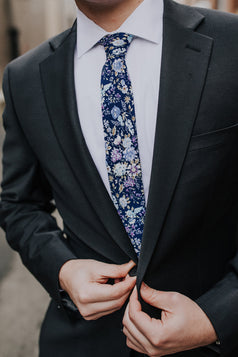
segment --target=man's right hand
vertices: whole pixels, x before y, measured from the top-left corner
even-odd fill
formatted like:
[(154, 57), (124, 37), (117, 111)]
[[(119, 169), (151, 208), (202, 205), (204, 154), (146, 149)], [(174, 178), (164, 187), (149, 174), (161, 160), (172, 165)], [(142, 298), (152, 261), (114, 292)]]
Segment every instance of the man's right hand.
[[(136, 264), (132, 261), (122, 265), (107, 264), (94, 260), (82, 260), (80, 259), (67, 261), (61, 268), (59, 275), (59, 280), (61, 288), (67, 292), (74, 303), (77, 307), (80, 313), (85, 320), (95, 320), (101, 317), (112, 313), (120, 309), (126, 301), (134, 287), (136, 282), (136, 277), (129, 277), (128, 273)], [(109, 279), (114, 279), (114, 284), (112, 285), (107, 283)]]

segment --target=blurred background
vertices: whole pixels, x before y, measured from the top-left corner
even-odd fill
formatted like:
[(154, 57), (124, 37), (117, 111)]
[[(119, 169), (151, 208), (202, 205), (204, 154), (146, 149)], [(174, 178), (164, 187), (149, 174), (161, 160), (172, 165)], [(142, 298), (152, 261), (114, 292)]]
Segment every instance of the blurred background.
[[(38, 340), (39, 332), (42, 320), (50, 298), (25, 268), (23, 267), (17, 254), (10, 249), (5, 241), (4, 233), (0, 229), (0, 357), (38, 357)], [(0, 0), (0, 83), (2, 83), (2, 77), (4, 68), (9, 61), (22, 54), (49, 38), (71, 26), (75, 18), (75, 9), (74, 0)], [(229, 12), (238, 13), (238, 0), (177, 0), (177, 2), (192, 5), (211, 8)], [(4, 135), (1, 118), (4, 107), (4, 100), (0, 84), (0, 148), (4, 139)]]

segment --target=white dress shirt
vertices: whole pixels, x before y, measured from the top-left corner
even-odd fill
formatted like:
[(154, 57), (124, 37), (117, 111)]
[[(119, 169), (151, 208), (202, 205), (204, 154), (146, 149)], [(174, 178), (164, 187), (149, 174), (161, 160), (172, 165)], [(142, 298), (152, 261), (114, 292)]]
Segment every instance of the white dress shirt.
[[(144, 0), (119, 28), (114, 32), (124, 32), (129, 33), (135, 36), (128, 50), (126, 57), (126, 61), (131, 81), (134, 96), (137, 130), (143, 182), (146, 202), (148, 198), (154, 143), (155, 131), (157, 115), (159, 94), (162, 49), (163, 15), (163, 1), (159, 0)], [(100, 81), (101, 83), (101, 72), (106, 60), (106, 56), (103, 46), (97, 44), (100, 39), (108, 33), (84, 15), (81, 11), (77, 10), (77, 43), (75, 53), (75, 83), (78, 111), (80, 123), (87, 146), (105, 186), (111, 196), (105, 157), (105, 150), (104, 133), (102, 119)]]

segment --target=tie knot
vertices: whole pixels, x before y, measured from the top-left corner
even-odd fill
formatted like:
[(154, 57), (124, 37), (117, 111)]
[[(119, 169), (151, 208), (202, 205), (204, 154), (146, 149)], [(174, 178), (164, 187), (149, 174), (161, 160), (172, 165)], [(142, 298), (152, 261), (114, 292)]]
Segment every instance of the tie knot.
[(125, 56), (130, 45), (133, 39), (133, 36), (129, 34), (125, 33), (114, 33), (116, 34), (112, 34), (104, 36), (98, 43), (104, 46), (107, 58), (113, 58), (118, 57)]

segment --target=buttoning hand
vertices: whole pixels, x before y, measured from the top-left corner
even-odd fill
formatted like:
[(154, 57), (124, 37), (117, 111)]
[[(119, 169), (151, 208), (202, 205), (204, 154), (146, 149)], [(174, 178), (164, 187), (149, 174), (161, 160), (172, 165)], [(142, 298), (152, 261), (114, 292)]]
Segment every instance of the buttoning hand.
[(141, 290), (141, 296), (144, 301), (153, 306), (162, 310), (161, 319), (155, 319), (150, 317), (142, 311), (140, 302), (138, 300), (138, 295), (135, 287), (128, 303), (123, 320), (124, 327), (123, 331), (127, 338), (127, 345), (136, 351), (152, 357), (159, 357), (211, 344), (217, 340), (215, 331), (209, 319), (200, 307), (193, 301), (189, 298), (181, 294), (174, 292), (163, 292), (152, 289), (143, 283)]
[[(122, 265), (107, 264), (93, 260), (79, 260), (71, 260), (65, 263), (62, 267), (59, 274), (59, 280), (61, 288), (66, 291), (78, 309), (80, 313), (85, 320), (95, 320), (101, 317), (112, 313), (120, 309), (126, 301), (134, 287), (136, 282), (136, 277), (129, 277), (128, 273), (136, 264), (132, 261)], [(107, 284), (109, 279), (114, 279), (114, 285)]]

